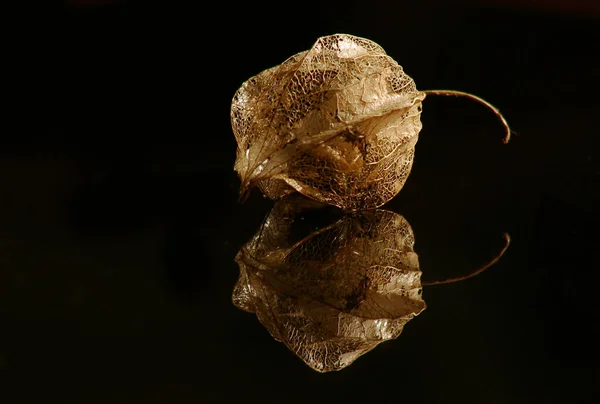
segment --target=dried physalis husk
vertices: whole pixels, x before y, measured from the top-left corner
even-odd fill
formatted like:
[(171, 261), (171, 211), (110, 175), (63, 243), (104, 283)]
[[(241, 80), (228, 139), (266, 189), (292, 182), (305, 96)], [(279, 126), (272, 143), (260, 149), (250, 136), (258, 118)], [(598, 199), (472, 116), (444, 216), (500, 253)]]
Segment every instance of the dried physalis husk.
[(245, 82), (234, 96), (231, 111), (232, 127), (238, 144), (235, 168), (241, 179), (241, 196), (257, 185), (269, 197), (275, 199), (296, 191), (312, 199), (348, 210), (356, 210), (379, 207), (396, 195), (404, 184), (411, 170), (416, 142), (422, 126), (420, 120), (421, 104), (427, 93), (439, 95), (461, 95), (476, 99), (491, 108), (501, 117), (496, 109), (479, 98), (465, 93), (444, 90), (418, 91), (414, 82), (392, 58), (377, 44), (369, 40), (345, 34), (339, 34), (319, 38), (310, 50), (296, 54), (280, 65), (264, 71)]
[(286, 198), (275, 205), (258, 232), (240, 251), (236, 258), (240, 268), (240, 276), (233, 293), (233, 303), (240, 308), (254, 313), (274, 338), (283, 343), (313, 369), (322, 372), (340, 370), (380, 343), (398, 337), (406, 323), (424, 310), (426, 306), (421, 296), (420, 272), (417, 255), (413, 251), (414, 238), (411, 228), (404, 218), (390, 211), (376, 210), (343, 216), (333, 224), (303, 233), (295, 227), (304, 223), (303, 211), (310, 210), (305, 206), (290, 203)]

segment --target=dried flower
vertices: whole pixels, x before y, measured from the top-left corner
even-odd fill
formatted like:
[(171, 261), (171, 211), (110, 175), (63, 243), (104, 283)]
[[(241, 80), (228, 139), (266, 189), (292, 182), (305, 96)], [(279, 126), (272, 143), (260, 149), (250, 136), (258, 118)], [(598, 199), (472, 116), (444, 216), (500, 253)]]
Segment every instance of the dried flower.
[(395, 196), (403, 186), (411, 170), (416, 142), (422, 126), (420, 120), (421, 104), (427, 94), (467, 96), (483, 103), (494, 110), (510, 133), (508, 126), (497, 110), (485, 101), (469, 94), (447, 90), (418, 91), (414, 82), (392, 58), (377, 44), (369, 40), (345, 34), (339, 34), (319, 38), (310, 50), (296, 54), (280, 65), (264, 71), (245, 82), (234, 96), (231, 111), (232, 126), (238, 144), (235, 168), (241, 179), (241, 195), (245, 196), (256, 185), (270, 198), (277, 199), (296, 191), (317, 201), (350, 210), (358, 210), (379, 207)]

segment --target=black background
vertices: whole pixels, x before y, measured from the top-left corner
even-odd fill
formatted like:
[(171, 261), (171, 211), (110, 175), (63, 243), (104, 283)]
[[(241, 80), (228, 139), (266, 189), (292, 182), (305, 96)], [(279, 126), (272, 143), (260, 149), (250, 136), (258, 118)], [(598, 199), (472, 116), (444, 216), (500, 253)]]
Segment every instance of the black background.
[[(119, 3), (110, 6), (16, 7), (3, 15), (2, 142), (0, 146), (0, 370), (0, 400), (7, 403), (80, 402), (303, 402), (520, 403), (589, 403), (598, 401), (598, 322), (600, 159), (597, 118), (600, 113), (600, 21), (595, 14), (513, 7), (485, 7), (428, 1), (420, 2), (311, 3), (171, 5)], [(254, 316), (234, 308), (229, 298), (238, 273), (233, 257), (253, 234), (272, 204), (255, 191), (244, 205), (237, 204), (238, 180), (233, 170), (235, 143), (228, 116), (232, 95), (245, 79), (311, 46), (318, 36), (343, 32), (375, 40), (414, 78), (419, 89), (449, 88), (475, 93), (499, 107), (517, 133), (508, 145), (501, 144), (502, 129), (491, 112), (468, 100), (429, 97), (424, 103), (423, 124), (412, 173), (401, 193), (384, 207), (405, 216), (413, 228), (425, 281), (467, 273), (494, 255), (502, 245), (501, 233), (510, 232), (513, 242), (502, 261), (480, 276), (457, 284), (425, 288), (426, 311), (410, 322), (397, 340), (383, 344), (341, 372), (318, 375), (268, 334)]]

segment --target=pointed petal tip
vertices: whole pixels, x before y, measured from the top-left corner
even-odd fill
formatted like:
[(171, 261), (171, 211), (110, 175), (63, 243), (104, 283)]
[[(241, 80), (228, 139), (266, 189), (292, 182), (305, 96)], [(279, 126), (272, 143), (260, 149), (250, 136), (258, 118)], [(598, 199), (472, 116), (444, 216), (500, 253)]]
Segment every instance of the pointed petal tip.
[(248, 184), (245, 182), (240, 186), (240, 190), (238, 199), (238, 203), (245, 203), (249, 196), (251, 189)]

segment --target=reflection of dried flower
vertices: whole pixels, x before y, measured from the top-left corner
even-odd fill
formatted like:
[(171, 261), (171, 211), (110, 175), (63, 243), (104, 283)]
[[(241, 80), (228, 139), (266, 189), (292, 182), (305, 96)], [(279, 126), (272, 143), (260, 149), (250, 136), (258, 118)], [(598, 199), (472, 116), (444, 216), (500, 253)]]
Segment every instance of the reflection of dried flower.
[(420, 118), (421, 104), (426, 94), (466, 96), (483, 103), (494, 110), (508, 130), (507, 124), (496, 109), (481, 99), (466, 93), (444, 90), (418, 91), (414, 82), (403, 70), (380, 46), (369, 40), (348, 35), (338, 34), (318, 39), (310, 50), (296, 54), (280, 65), (264, 71), (246, 81), (236, 93), (232, 102), (231, 115), (233, 129), (238, 145), (235, 167), (242, 181), (241, 193), (245, 194), (256, 185), (269, 197), (276, 199), (295, 191), (320, 202), (351, 210), (379, 207), (396, 195), (404, 184), (411, 170), (415, 146), (421, 126)]
[(233, 301), (239, 308), (256, 313), (260, 321), (276, 339), (284, 343), (313, 369), (323, 372), (342, 369), (383, 341), (397, 338), (408, 321), (425, 309), (425, 304), (421, 297), (421, 287), (418, 257), (413, 251), (414, 240), (412, 230), (404, 218), (390, 211), (376, 210), (345, 216), (334, 223), (299, 238), (293, 228), (299, 211), (306, 210), (284, 200), (276, 204), (258, 232), (240, 251), (236, 259), (240, 267), (240, 276), (233, 293)]

